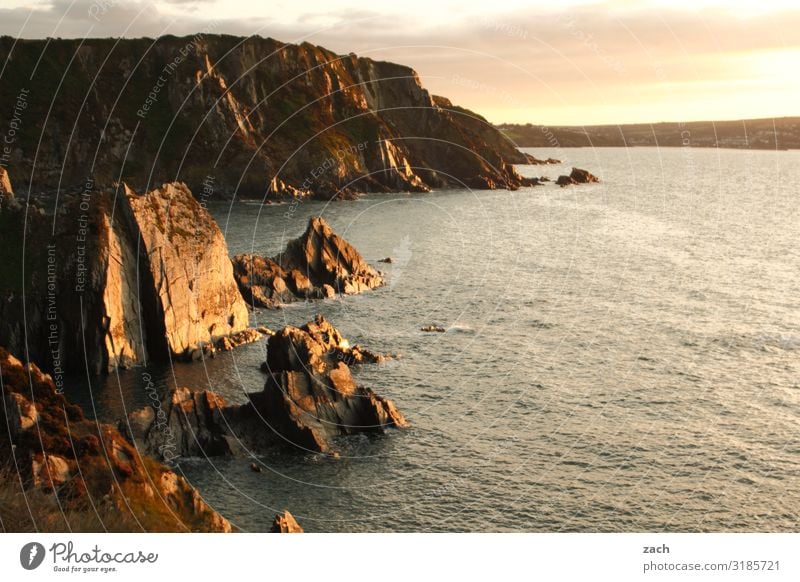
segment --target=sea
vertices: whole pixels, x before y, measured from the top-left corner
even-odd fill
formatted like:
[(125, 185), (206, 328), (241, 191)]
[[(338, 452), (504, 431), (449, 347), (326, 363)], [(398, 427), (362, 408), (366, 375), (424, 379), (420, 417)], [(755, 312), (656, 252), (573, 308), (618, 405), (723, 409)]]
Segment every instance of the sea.
[[(353, 343), (400, 356), (392, 362), (355, 368), (356, 381), (393, 400), (410, 422), (410, 428), (379, 435), (345, 437), (336, 442), (340, 459), (283, 451), (243, 458), (189, 458), (177, 466), (208, 502), (242, 531), (266, 531), (277, 512), (288, 509), (309, 532), (576, 532), (797, 531), (800, 504), (800, 152), (685, 148), (525, 149), (539, 158), (558, 157), (562, 164), (517, 167), (523, 175), (554, 178), (575, 166), (596, 174), (602, 182), (561, 188), (553, 183), (511, 191), (442, 190), (424, 194), (372, 194), (358, 200), (265, 205), (257, 201), (211, 201), (208, 206), (224, 232), (231, 253), (254, 252), (272, 256), (303, 232), (310, 216), (321, 216), (387, 277), (387, 286), (361, 295), (255, 311), (251, 323), (277, 329), (324, 315)], [(216, 391), (235, 404), (263, 387), (264, 341), (201, 362), (136, 368), (89, 380), (77, 400), (95, 417), (113, 421), (148, 402), (145, 371), (162, 393), (174, 385)], [(433, 324), (445, 327), (445, 333), (425, 333), (419, 328)]]

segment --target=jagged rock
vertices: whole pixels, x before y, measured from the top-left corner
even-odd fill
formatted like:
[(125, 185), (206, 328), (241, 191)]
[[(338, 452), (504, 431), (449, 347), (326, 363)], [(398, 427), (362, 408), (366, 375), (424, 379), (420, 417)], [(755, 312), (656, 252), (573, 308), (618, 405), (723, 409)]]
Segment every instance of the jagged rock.
[(389, 427), (406, 427), (408, 423), (392, 402), (375, 394), (371, 389), (357, 386), (352, 376), (350, 365), (382, 362), (385, 358), (356, 345), (352, 347), (328, 321), (319, 317), (300, 328), (288, 326), (269, 338), (267, 345), (267, 360), (263, 368), (268, 376), (263, 391), (248, 394), (249, 403), (238, 406), (227, 406), (222, 398), (210, 391), (192, 392), (185, 388), (174, 389), (157, 409), (149, 407), (132, 413), (125, 422), (132, 438), (148, 452), (161, 457), (231, 455), (289, 445), (304, 451), (334, 453), (330, 442), (333, 437), (364, 432), (383, 432)]
[(596, 176), (585, 170), (573, 167), (570, 176), (574, 181), (580, 184), (587, 183), (596, 183), (600, 181)]
[(31, 460), (31, 482), (34, 487), (42, 487), (53, 491), (65, 484), (70, 480), (72, 475), (69, 463), (64, 457), (52, 454), (43, 453), (41, 456), (37, 455)]
[(555, 183), (562, 187), (575, 184), (595, 183), (601, 181), (597, 177), (585, 170), (573, 167), (569, 176), (563, 175), (559, 176)]
[(0, 369), (9, 430), (0, 431), (0, 458), (5, 462), (13, 458), (16, 464), (12, 469), (19, 474), (25, 488), (40, 488), (57, 496), (64, 510), (90, 508), (101, 499), (113, 504), (117, 511), (130, 515), (147, 531), (231, 531), (230, 523), (207, 505), (187, 481), (163, 465), (141, 455), (114, 427), (85, 418), (80, 408), (68, 402), (57, 390), (52, 378), (33, 364), (24, 364), (0, 347)]
[(273, 308), (279, 305), (297, 300), (297, 296), (288, 289), (284, 277), (288, 276), (285, 271), (275, 260), (252, 254), (236, 255), (232, 260), (234, 276), (242, 296), (253, 306)]
[(561, 164), (561, 161), (550, 157), (546, 159), (539, 159), (532, 155), (527, 153), (523, 153), (526, 165), (546, 165)]
[(285, 510), (276, 516), (270, 531), (270, 533), (304, 533), (304, 531), (293, 516), (288, 510)]
[(447, 330), (443, 327), (438, 325), (434, 325), (432, 324), (430, 325), (424, 326), (420, 328), (420, 331), (427, 332), (432, 332), (443, 333)]
[[(248, 330), (248, 310), (234, 279), (226, 244), (219, 227), (183, 184), (166, 184), (140, 197), (124, 186), (118, 194), (88, 190), (78, 194), (61, 196), (62, 204), (55, 218), (29, 212), (26, 220), (23, 208), (0, 213), (0, 260), (10, 275), (0, 278), (0, 344), (19, 356), (25, 355), (53, 372), (58, 386), (64, 372), (89, 370), (95, 373), (137, 365), (148, 358), (159, 360), (171, 355), (188, 359), (210, 352), (222, 338)], [(57, 231), (51, 236), (52, 223)]]
[(252, 254), (237, 255), (232, 260), (235, 277), (242, 295), (255, 307), (275, 307), (281, 304), (301, 299), (332, 298), (336, 293), (355, 294), (383, 285), (384, 281), (380, 274), (367, 264), (355, 248), (335, 233), (322, 218), (312, 217), (304, 234), (288, 243), (286, 249), (282, 253), (271, 259)]
[[(0, 38), (0, 62), (14, 63), (3, 70), (4, 87), (28, 87), (37, 62), (40, 70), (60, 71), (58, 75), (36, 75), (36, 87), (27, 95), (25, 117), (36, 125), (37, 140), (16, 142), (9, 161), (17, 179), (41, 191), (83, 185), (88, 168), (99, 188), (109, 188), (119, 177), (141, 191), (153, 177), (184, 181), (202, 197), (241, 194), (262, 199), (265, 195), (270, 198), (351, 198), (360, 192), (419, 191), (452, 186), (517, 188), (522, 182), (512, 166), (524, 157), (504, 135), (480, 116), (427, 92), (414, 70), (401, 65), (341, 54), (307, 43), (294, 45), (267, 38), (205, 34), (192, 37), (163, 36), (149, 42), (141, 39), (59, 39), (15, 41), (9, 37)], [(0, 111), (13, 112), (17, 93), (11, 90), (0, 92)], [(169, 66), (170, 78), (157, 100), (147, 99), (149, 88), (163, 85), (158, 79)], [(63, 147), (66, 123), (69, 129), (71, 147)], [(63, 55), (80, 55), (67, 68)]]
[(363, 362), (369, 357), (359, 348), (350, 348), (349, 342), (326, 320), (320, 316), (299, 329), (288, 325), (268, 340), (266, 366), (268, 377), (263, 392), (249, 395), (254, 408), (269, 416), (271, 423), (290, 442), (302, 448), (324, 451), (328, 449), (327, 440), (334, 436), (359, 432), (381, 432), (390, 426), (405, 427), (408, 423), (391, 401), (378, 396), (370, 389), (357, 386), (352, 377), (349, 364)]
[(260, 340), (266, 336), (274, 335), (274, 332), (265, 327), (258, 327), (245, 330), (222, 338), (215, 343), (214, 347), (216, 351), (229, 351), (239, 346), (255, 342)]
[(225, 400), (214, 392), (207, 390), (193, 392), (189, 389), (181, 387), (171, 391), (166, 400), (156, 409), (148, 406), (131, 414), (128, 420), (126, 432), (138, 443), (143, 445), (144, 450), (164, 460), (169, 461), (179, 456), (205, 457), (232, 454), (240, 451), (240, 445), (227, 430), (225, 416), (227, 408)]

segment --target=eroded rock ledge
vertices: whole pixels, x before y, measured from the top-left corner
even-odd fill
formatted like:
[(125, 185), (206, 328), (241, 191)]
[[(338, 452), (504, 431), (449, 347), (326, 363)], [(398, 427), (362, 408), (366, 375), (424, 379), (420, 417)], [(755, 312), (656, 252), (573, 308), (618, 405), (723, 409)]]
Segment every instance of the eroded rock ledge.
[(378, 395), (370, 389), (356, 385), (350, 367), (355, 364), (381, 362), (384, 357), (350, 344), (327, 320), (320, 316), (302, 327), (287, 326), (269, 338), (264, 368), (268, 378), (262, 391), (249, 394), (249, 403), (231, 407), (219, 395), (207, 390), (195, 392), (183, 387), (172, 391), (157, 413), (151, 406), (132, 413), (126, 422), (131, 436), (145, 451), (163, 457), (232, 455), (257, 452), (277, 446), (290, 447), (301, 452), (336, 453), (331, 441), (336, 437), (361, 433), (381, 433), (390, 427), (405, 427), (409, 424), (392, 402)]
[(357, 294), (383, 285), (384, 281), (380, 274), (366, 263), (358, 251), (350, 244), (334, 232), (326, 221), (320, 217), (311, 217), (306, 230), (299, 238), (289, 241), (285, 250), (274, 258), (268, 258), (253, 254), (239, 254), (232, 259), (235, 278), (243, 297), (253, 306), (273, 308), (285, 303), (301, 300), (331, 298), (337, 294)]
[(113, 426), (86, 419), (78, 406), (71, 404), (58, 393), (51, 377), (43, 372), (34, 364), (24, 364), (0, 347), (0, 372), (2, 376), (4, 408), (9, 430), (0, 430), (0, 467), (9, 466), (14, 475), (19, 475), (25, 489), (35, 488), (57, 496), (60, 507), (65, 513), (64, 531), (69, 531), (69, 511), (92, 512), (102, 504), (107, 511), (115, 511), (145, 531), (231, 531), (231, 524), (205, 503), (197, 491), (183, 478), (162, 464), (141, 455)]

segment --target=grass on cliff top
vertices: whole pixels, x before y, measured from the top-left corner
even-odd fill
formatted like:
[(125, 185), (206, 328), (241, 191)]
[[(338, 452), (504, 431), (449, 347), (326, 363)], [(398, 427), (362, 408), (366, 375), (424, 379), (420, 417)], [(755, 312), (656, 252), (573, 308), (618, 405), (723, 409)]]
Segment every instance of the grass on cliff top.
[(71, 532), (134, 532), (141, 531), (141, 527), (129, 516), (107, 503), (98, 504), (96, 508), (69, 509), (65, 508), (63, 514), (59, 507), (56, 496), (38, 489), (33, 489), (23, 492), (17, 477), (12, 471), (4, 470), (0, 472), (0, 532), (5, 533), (41, 532), (46, 533)]

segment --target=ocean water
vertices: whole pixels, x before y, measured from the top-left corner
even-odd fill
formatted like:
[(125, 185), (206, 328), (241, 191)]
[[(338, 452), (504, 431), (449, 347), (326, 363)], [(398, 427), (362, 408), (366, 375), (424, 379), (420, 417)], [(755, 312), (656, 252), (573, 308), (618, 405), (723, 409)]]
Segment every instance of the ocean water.
[[(413, 426), (407, 430), (341, 439), (339, 460), (279, 453), (247, 459), (187, 459), (179, 467), (207, 501), (244, 531), (263, 531), (278, 511), (289, 508), (307, 531), (797, 531), (800, 508), (800, 198), (800, 152), (611, 148), (526, 151), (565, 160), (562, 166), (520, 167), (525, 174), (555, 177), (575, 165), (598, 174), (603, 183), (561, 189), (552, 184), (513, 192), (454, 190), (420, 194), (374, 195), (355, 202), (281, 204), (213, 203), (210, 208), (224, 230), (232, 254), (252, 251), (272, 255), (303, 231), (309, 216), (320, 215), (388, 276), (388, 286), (363, 295), (254, 313), (255, 323), (277, 328), (324, 314), (350, 339), (374, 350), (401, 354), (397, 361), (358, 368), (357, 381), (394, 400)], [(262, 387), (263, 342), (206, 361), (151, 370), (161, 389), (174, 384), (216, 390), (235, 403)], [(147, 402), (140, 370), (130, 370), (95, 383), (83, 402), (103, 417), (116, 417)], [(448, 328), (446, 333), (422, 333), (419, 327), (434, 323)], [(248, 469), (253, 460), (263, 465), (261, 474)], [(392, 255), (392, 265), (375, 262)]]

